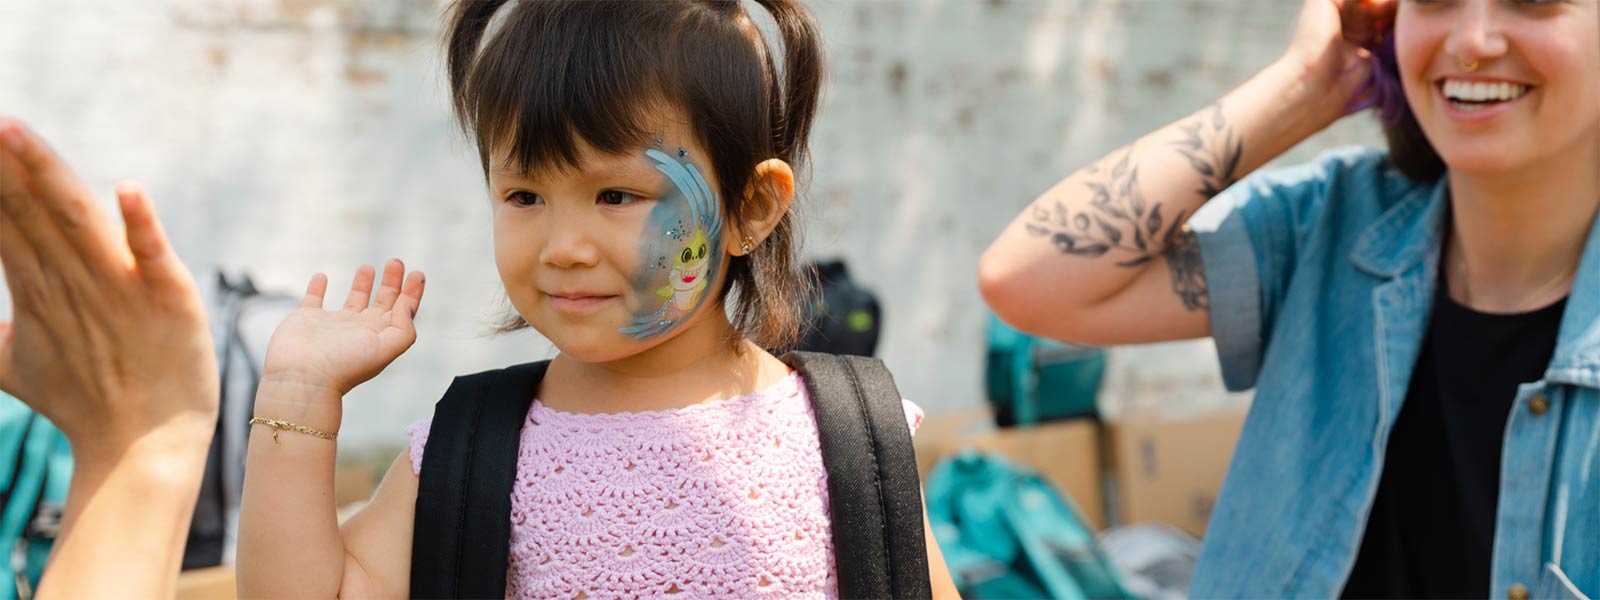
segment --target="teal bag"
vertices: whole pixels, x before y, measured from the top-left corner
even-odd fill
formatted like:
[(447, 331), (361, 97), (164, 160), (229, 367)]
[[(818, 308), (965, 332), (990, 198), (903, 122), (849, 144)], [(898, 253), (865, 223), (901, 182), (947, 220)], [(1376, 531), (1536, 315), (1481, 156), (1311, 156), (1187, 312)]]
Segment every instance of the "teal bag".
[(0, 549), (4, 549), (7, 560), (2, 561), (5, 577), (0, 583), (0, 600), (25, 600), (31, 598), (41, 576), (52, 545), (59, 532), (73, 466), (69, 443), (63, 434), (46, 419), (31, 410), (19, 400), (0, 391), (0, 487)]
[(1029, 335), (1009, 326), (991, 313), (989, 317), (985, 384), (988, 400), (994, 408), (997, 424), (1002, 427), (1036, 424), (1042, 422), (1098, 415), (1096, 400), (1105, 369), (1105, 352), (1098, 348), (1077, 346)]
[(925, 485), (928, 519), (950, 571), (962, 596), (971, 599), (1054, 598), (1064, 600), (1132, 598), (1122, 587), (1078, 508), (1035, 472), (994, 455), (965, 451), (940, 463), (930, 472)]

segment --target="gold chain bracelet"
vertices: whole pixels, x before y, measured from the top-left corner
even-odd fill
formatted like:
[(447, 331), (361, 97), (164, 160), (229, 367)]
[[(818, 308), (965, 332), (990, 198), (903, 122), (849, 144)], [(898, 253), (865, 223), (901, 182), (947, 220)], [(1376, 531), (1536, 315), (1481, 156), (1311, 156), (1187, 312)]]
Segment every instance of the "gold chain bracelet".
[(279, 431), (288, 430), (332, 441), (336, 439), (336, 435), (324, 432), (308, 427), (281, 420), (254, 417), (248, 423), (252, 425), (258, 424), (265, 425), (273, 429), (273, 440), (275, 445), (279, 444), (278, 437)]

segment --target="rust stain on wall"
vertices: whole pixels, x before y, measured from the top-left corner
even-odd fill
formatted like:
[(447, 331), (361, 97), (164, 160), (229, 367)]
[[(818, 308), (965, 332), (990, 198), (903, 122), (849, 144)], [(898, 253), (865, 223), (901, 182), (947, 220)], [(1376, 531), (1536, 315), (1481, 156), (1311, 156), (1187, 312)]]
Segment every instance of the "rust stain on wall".
[(353, 65), (346, 68), (344, 74), (347, 81), (359, 86), (369, 86), (382, 83), (387, 80), (388, 74), (380, 70)]

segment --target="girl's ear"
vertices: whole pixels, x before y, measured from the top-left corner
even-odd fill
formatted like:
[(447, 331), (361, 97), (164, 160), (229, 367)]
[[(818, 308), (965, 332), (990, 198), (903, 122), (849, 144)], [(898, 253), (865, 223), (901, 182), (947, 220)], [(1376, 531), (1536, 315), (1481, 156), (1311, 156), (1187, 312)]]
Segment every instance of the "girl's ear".
[(747, 255), (765, 240), (789, 210), (794, 200), (795, 180), (793, 170), (787, 162), (774, 158), (759, 163), (746, 190), (741, 222), (733, 223), (728, 231), (735, 236), (728, 248), (735, 255)]

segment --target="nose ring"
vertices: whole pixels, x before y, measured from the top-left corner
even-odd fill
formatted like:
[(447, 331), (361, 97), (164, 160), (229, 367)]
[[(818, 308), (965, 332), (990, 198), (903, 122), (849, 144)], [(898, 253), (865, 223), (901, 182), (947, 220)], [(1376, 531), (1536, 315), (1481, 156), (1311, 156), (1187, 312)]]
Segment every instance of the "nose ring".
[(1475, 59), (1469, 62), (1467, 61), (1463, 61), (1459, 62), (1459, 67), (1466, 72), (1474, 72), (1479, 66), (1479, 61)]

